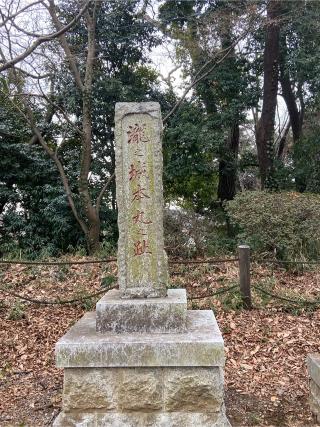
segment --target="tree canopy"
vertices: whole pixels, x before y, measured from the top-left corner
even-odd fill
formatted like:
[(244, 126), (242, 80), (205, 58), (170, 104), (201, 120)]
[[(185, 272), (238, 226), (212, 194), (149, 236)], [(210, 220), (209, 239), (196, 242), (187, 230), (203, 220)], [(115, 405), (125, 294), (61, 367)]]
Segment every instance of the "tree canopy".
[[(320, 55), (319, 25), (320, 3), (308, 0), (222, 1), (140, 1), (136, 0), (88, 1), (45, 0), (37, 3), (20, 2), (16, 7), (8, 0), (4, 0), (0, 18), (0, 251), (6, 253), (22, 250), (28, 255), (57, 254), (84, 247), (90, 254), (98, 250), (102, 237), (115, 246), (117, 237), (114, 171), (114, 105), (122, 101), (159, 101), (164, 119), (164, 177), (166, 201), (178, 203), (201, 214), (212, 215), (217, 205), (223, 205), (244, 189), (309, 192), (320, 193), (319, 153)], [(156, 58), (160, 54), (160, 67)]]

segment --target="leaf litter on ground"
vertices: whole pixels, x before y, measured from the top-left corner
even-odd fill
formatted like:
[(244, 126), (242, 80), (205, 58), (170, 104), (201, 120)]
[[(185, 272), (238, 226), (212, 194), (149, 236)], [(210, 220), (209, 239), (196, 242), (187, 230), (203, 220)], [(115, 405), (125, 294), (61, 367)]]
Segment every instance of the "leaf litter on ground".
[[(320, 351), (320, 311), (316, 306), (311, 310), (301, 307), (291, 306), (253, 291), (254, 310), (242, 311), (237, 290), (214, 297), (205, 297), (218, 290), (238, 283), (238, 268), (236, 263), (219, 264), (181, 265), (175, 264), (170, 266), (170, 287), (185, 287), (189, 297), (198, 296), (204, 297), (189, 302), (189, 309), (213, 309), (224, 337), (226, 348), (225, 386), (227, 414), (233, 426), (282, 426), (299, 427), (316, 425), (308, 406), (308, 379), (305, 362), (307, 354)], [(65, 305), (46, 306), (20, 301), (1, 292), (0, 310), (0, 426), (50, 426), (61, 408), (63, 372), (55, 367), (54, 348), (56, 341), (89, 309), (93, 310), (98, 297), (90, 301)], [(1, 286), (35, 298), (51, 300), (59, 298), (63, 299), (90, 294), (101, 289), (101, 277), (116, 274), (116, 264), (107, 264), (94, 264), (63, 266), (0, 266)], [(319, 298), (320, 276), (317, 270), (300, 273), (270, 268), (255, 264), (252, 273), (252, 282), (277, 294), (309, 299)]]

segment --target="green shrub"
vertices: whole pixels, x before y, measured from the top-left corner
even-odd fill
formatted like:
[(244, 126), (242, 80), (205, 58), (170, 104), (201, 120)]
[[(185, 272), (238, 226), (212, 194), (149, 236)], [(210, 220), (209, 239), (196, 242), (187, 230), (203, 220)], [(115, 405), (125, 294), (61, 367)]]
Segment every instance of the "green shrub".
[(235, 227), (238, 242), (248, 244), (256, 252), (262, 253), (266, 252), (271, 253), (279, 260), (318, 259), (320, 254), (320, 196), (315, 194), (303, 194), (292, 192), (273, 193), (269, 192), (247, 191), (238, 194), (233, 201), (228, 202), (226, 208), (229, 215), (231, 224)]
[(25, 309), (24, 304), (17, 300), (11, 307), (11, 308), (8, 315), (8, 319), (11, 320), (15, 320), (13, 321), (24, 319), (25, 317)]

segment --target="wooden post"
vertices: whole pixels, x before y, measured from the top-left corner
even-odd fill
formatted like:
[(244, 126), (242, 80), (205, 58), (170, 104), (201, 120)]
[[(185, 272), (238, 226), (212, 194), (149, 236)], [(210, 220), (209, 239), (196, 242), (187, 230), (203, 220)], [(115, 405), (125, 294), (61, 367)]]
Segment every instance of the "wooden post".
[(252, 307), (251, 295), (250, 280), (250, 247), (246, 245), (238, 245), (239, 257), (239, 269), (240, 291), (243, 303), (243, 307), (246, 309), (251, 309)]

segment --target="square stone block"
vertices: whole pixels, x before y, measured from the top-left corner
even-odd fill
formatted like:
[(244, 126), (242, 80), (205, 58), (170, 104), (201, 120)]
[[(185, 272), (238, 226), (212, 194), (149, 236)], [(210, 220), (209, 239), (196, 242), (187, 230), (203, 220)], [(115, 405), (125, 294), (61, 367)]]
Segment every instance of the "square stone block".
[(96, 309), (96, 328), (98, 332), (114, 332), (118, 333), (129, 332), (144, 332), (167, 333), (180, 333), (186, 331), (187, 304), (186, 289), (169, 289), (167, 297), (157, 298), (135, 299), (125, 299), (121, 298), (119, 290), (114, 289), (109, 291), (106, 295), (97, 302)]
[(108, 409), (113, 409), (117, 406), (117, 402), (116, 398), (118, 385), (118, 378), (114, 370), (100, 368), (96, 369), (92, 368), (87, 369), (75, 368), (65, 369), (64, 374), (63, 401), (63, 407), (64, 411), (77, 410)]
[(96, 331), (96, 317), (94, 312), (85, 314), (56, 344), (56, 363), (58, 367), (68, 368), (75, 367), (158, 367), (172, 366), (176, 367), (191, 366), (224, 366), (225, 361), (224, 352), (224, 343), (218, 326), (212, 311), (206, 310), (198, 311), (187, 311), (187, 330), (182, 333), (124, 333), (120, 334), (111, 332), (100, 333)]
[(214, 368), (178, 368), (166, 369), (164, 372), (164, 400), (165, 410), (169, 412), (177, 411), (186, 412), (220, 412), (223, 401), (224, 394), (223, 373), (221, 368), (216, 367)]
[(223, 404), (223, 369), (216, 367), (196, 367), (190, 368), (182, 367), (153, 367), (149, 368), (65, 368), (63, 399), (63, 408), (64, 412), (89, 411), (103, 411), (107, 412), (114, 410), (122, 412), (138, 411), (147, 413), (152, 411), (173, 412), (220, 412)]
[(118, 403), (120, 411), (136, 411), (145, 412), (161, 410), (163, 406), (163, 385), (161, 368), (149, 369), (151, 368), (118, 368), (120, 385), (118, 396)]

